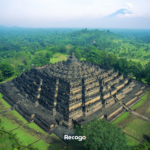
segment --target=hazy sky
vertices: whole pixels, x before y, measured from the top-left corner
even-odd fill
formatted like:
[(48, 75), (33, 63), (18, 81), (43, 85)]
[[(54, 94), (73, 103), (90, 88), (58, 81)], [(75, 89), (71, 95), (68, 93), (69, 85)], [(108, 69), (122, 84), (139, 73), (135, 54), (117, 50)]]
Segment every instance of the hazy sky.
[(72, 20), (80, 20), (78, 19), (87, 20), (94, 19), (103, 17), (111, 14), (120, 9), (126, 9), (133, 13), (133, 14), (118, 15), (118, 17), (124, 18), (133, 17), (141, 17), (150, 20), (150, 0), (1, 0), (0, 3), (0, 25), (12, 26), (31, 27), (44, 27), (44, 23), (45, 24), (50, 27), (51, 27), (51, 23), (57, 22), (62, 22)]

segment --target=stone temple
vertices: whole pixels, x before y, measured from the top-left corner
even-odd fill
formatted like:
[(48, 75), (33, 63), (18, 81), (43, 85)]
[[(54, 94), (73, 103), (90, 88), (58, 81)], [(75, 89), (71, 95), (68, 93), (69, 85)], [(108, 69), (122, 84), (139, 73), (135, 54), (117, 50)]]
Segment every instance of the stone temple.
[(31, 69), (11, 81), (0, 84), (0, 93), (2, 93), (4, 99), (28, 121), (34, 120), (34, 122), (46, 131), (52, 130), (58, 127), (58, 126), (62, 126), (68, 129), (72, 129), (76, 123), (81, 125), (90, 121), (96, 117), (98, 118), (105, 119), (111, 122), (119, 116), (126, 111), (126, 106), (130, 108), (132, 106), (140, 100), (141, 96), (145, 93), (148, 88), (146, 84), (140, 82), (124, 76), (110, 68), (105, 68), (101, 66), (83, 61), (78, 61), (73, 52), (66, 62), (65, 61), (34, 68)]

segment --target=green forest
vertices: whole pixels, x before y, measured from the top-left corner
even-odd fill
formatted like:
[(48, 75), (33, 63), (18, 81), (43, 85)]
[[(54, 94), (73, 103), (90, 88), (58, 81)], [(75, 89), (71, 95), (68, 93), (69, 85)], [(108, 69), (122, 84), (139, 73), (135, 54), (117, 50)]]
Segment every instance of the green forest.
[[(0, 83), (7, 79), (15, 77), (23, 72), (25, 72), (33, 67), (37, 67), (43, 65), (51, 63), (51, 59), (53, 58), (55, 54), (60, 53), (66, 55), (70, 55), (72, 51), (79, 60), (84, 60), (98, 64), (106, 67), (110, 67), (122, 73), (127, 76), (131, 76), (131, 77), (144, 82), (150, 83), (150, 41), (149, 30), (125, 30), (103, 29), (65, 29), (55, 29), (51, 28), (45, 29), (10, 27), (0, 27)], [(134, 61), (135, 59), (140, 61)], [(144, 60), (147, 63), (143, 63)]]
[[(37, 67), (51, 63), (55, 63), (59, 61), (66, 60), (69, 55), (73, 52), (79, 61), (85, 61), (97, 64), (102, 67), (111, 68), (123, 74), (130, 77), (150, 85), (150, 30), (112, 29), (74, 29), (64, 28), (60, 29), (52, 28), (45, 29), (35, 28), (4, 27), (3, 27), (1, 25), (0, 30), (0, 83), (5, 82), (14, 78), (29, 70), (33, 67)], [(91, 139), (84, 142), (84, 145), (79, 146), (82, 150), (84, 146), (85, 149), (108, 149), (114, 146), (114, 149), (119, 149), (121, 148), (125, 150), (130, 149), (130, 148), (125, 141), (126, 140), (125, 135), (122, 135), (122, 130), (112, 125), (104, 120), (97, 120), (92, 123), (87, 124), (81, 128), (77, 127), (76, 131), (80, 136), (82, 132), (84, 135), (90, 126), (90, 131), (88, 136), (93, 135)], [(97, 139), (93, 136), (100, 133), (104, 133), (100, 136), (106, 141), (111, 135), (110, 141), (109, 139), (106, 145), (101, 139)], [(145, 147), (149, 146), (149, 142), (145, 142)], [(77, 143), (72, 142), (71, 145), (76, 145)], [(102, 131), (97, 132), (100, 128)], [(113, 138), (115, 134), (116, 138)]]

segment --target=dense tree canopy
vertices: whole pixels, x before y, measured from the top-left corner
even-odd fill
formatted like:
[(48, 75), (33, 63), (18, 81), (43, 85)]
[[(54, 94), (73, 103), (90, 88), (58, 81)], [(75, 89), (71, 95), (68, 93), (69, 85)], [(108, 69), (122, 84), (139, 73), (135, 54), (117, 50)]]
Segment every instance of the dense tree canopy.
[[(81, 136), (86, 136), (86, 139), (82, 141), (80, 148), (80, 149), (91, 150), (130, 150), (129, 146), (127, 144), (125, 133), (122, 132), (122, 129), (113, 124), (112, 124), (109, 122), (108, 121), (99, 119), (99, 120), (96, 119), (92, 122), (88, 122), (90, 123), (84, 124), (81, 128), (80, 126), (76, 126), (75, 133), (76, 135)], [(74, 140), (73, 142), (72, 140), (72, 144), (76, 145), (77, 143), (78, 145), (78, 141)]]
[[(138, 62), (133, 61), (129, 61), (128, 58), (150, 59), (150, 37), (146, 30), (140, 33), (132, 31), (124, 31), (116, 34), (109, 30), (105, 30), (91, 29), (92, 30), (85, 29), (79, 30), (81, 29), (23, 29), (19, 28), (13, 29), (9, 28), (5, 29), (0, 29), (0, 82), (3, 81), (12, 76), (15, 76), (29, 69), (33, 66), (37, 67), (45, 64), (49, 64), (54, 54), (59, 53), (70, 55), (73, 51), (78, 60), (82, 58), (89, 62), (98, 64), (101, 66), (110, 67), (117, 71), (126, 75), (130, 75), (141, 81), (144, 80), (150, 85), (150, 63), (147, 63), (145, 66)], [(92, 150), (128, 150), (129, 148), (126, 144), (125, 136), (120, 129), (104, 120), (99, 121), (94, 121), (87, 125), (82, 128), (77, 127), (76, 133), (79, 135), (84, 135), (88, 138), (81, 144), (83, 146), (82, 149)], [(118, 58), (120, 57), (126, 57), (124, 58)]]
[(3, 81), (4, 78), (1, 70), (0, 71), (0, 82)]
[(74, 53), (77, 59), (80, 60), (81, 58), (81, 53), (79, 49), (80, 48), (76, 48), (74, 51)]
[(90, 51), (86, 56), (86, 61), (91, 62), (98, 64), (101, 64), (102, 60), (101, 58), (100, 60), (100, 55), (99, 51), (95, 50), (90, 50)]
[[(32, 62), (35, 66), (39, 66), (47, 64), (49, 64), (50, 60), (50, 53), (49, 52), (46, 54), (45, 54), (41, 52), (42, 53), (38, 53), (37, 56), (36, 54), (32, 60)], [(49, 57), (48, 58), (48, 56), (49, 56)], [(52, 57), (52, 56), (51, 55), (51, 57)]]
[(11, 77), (14, 73), (14, 69), (11, 65), (7, 64), (0, 64), (0, 72), (1, 70), (0, 74), (1, 78), (7, 78)]
[(53, 58), (53, 52), (52, 51), (48, 51), (46, 54), (46, 58), (49, 58), (47, 59)]
[[(148, 44), (148, 40), (149, 36), (147, 31), (141, 32), (127, 32), (127, 31), (120, 35), (115, 31), (117, 34), (113, 33), (109, 30), (87, 29), (25, 29), (17, 28), (13, 29), (9, 28), (5, 29), (0, 29), (0, 64), (9, 64), (14, 70), (15, 75), (19, 74), (26, 70), (31, 68), (31, 66), (39, 66), (50, 63), (50, 59), (52, 59), (54, 54), (59, 52), (65, 54), (70, 55), (72, 51), (79, 60), (82, 58), (86, 58), (87, 61), (108, 67), (112, 67), (125, 75), (132, 75), (138, 80), (142, 81), (144, 79), (149, 80), (148, 75), (150, 72), (150, 65), (148, 64), (144, 67), (139, 63), (128, 60), (124, 58), (119, 58), (116, 56), (125, 57), (130, 57), (139, 58), (144, 57), (142, 58), (146, 59), (150, 58), (150, 48)], [(12, 73), (7, 74), (0, 70), (0, 80), (4, 80), (9, 77)], [(131, 40), (131, 34), (133, 37)], [(146, 43), (143, 43), (145, 39)]]

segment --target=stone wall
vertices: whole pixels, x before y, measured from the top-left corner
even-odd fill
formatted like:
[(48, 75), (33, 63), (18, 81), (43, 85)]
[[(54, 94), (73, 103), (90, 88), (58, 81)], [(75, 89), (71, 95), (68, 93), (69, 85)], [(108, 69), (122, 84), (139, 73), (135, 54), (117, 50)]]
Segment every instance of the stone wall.
[(111, 100), (111, 101), (105, 104), (104, 108), (108, 108), (109, 107), (115, 103), (115, 100)]
[(142, 93), (144, 91), (142, 90), (137, 93), (134, 95), (138, 95)]
[(135, 104), (141, 100), (141, 98), (138, 99), (129, 104), (128, 105), (129, 109), (130, 108), (135, 105)]
[(114, 121), (126, 111), (123, 107), (122, 109), (115, 114), (111, 117), (108, 119), (108, 121), (113, 122)]
[(88, 105), (90, 103), (94, 103), (96, 101), (100, 100), (100, 96), (98, 96), (94, 98), (89, 101), (85, 102), (85, 105)]
[(115, 88), (118, 90), (122, 88), (122, 86), (123, 88), (125, 84), (123, 83), (125, 82), (121, 82), (118, 84), (114, 85), (114, 89)]
[(102, 105), (100, 101), (99, 103), (96, 104), (98, 105), (93, 105), (93, 107), (89, 108), (86, 109), (85, 116), (88, 116), (93, 113), (96, 112), (96, 111), (101, 109), (102, 107)]
[(143, 89), (146, 87), (144, 86), (142, 87), (140, 88)]
[(137, 99), (137, 97), (134, 97), (134, 98), (130, 100), (130, 101), (125, 104), (128, 105)]
[(112, 97), (105, 99), (104, 104), (110, 103), (110, 102), (114, 100), (114, 97), (110, 96)]
[(106, 99), (111, 96), (110, 92), (107, 92), (103, 93), (103, 99)]
[(119, 108), (108, 116), (107, 115), (107, 120), (111, 117), (119, 112), (123, 107), (122, 105), (120, 108)]
[(117, 88), (113, 88), (111, 91), (111, 95), (113, 95), (117, 93)]

